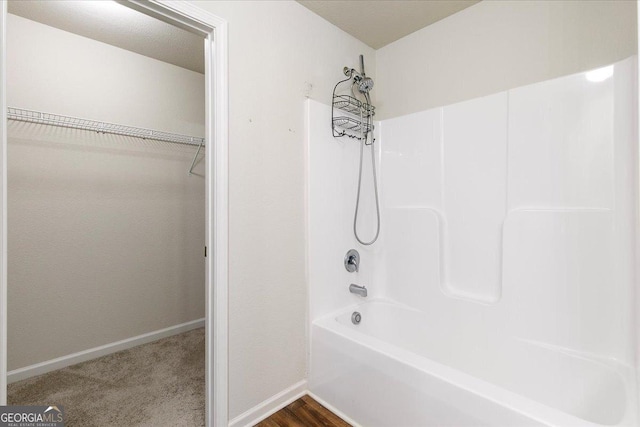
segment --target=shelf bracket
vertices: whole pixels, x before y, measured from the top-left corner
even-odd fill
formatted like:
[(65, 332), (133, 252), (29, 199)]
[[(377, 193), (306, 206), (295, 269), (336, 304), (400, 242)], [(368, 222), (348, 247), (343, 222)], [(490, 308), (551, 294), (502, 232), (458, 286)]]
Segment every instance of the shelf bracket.
[(203, 145), (203, 143), (202, 141), (199, 145), (192, 162), (189, 171), (189, 172), (190, 177), (193, 173), (193, 169), (195, 165), (199, 154)]

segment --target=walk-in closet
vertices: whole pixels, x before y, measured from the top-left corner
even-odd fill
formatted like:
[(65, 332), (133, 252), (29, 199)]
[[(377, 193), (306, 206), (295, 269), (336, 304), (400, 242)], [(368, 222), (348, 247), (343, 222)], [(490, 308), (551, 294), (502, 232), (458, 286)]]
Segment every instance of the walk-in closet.
[(205, 115), (204, 43), (201, 37), (113, 1), (11, 1), (8, 5), (7, 35), (8, 177), (8, 405), (54, 405), (64, 410), (66, 426), (169, 425), (204, 426), (205, 398)]

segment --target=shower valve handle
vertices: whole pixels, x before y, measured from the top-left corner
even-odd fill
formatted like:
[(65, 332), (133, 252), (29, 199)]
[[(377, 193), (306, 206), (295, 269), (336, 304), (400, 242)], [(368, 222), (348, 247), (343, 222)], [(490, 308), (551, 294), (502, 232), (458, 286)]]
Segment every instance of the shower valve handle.
[(348, 272), (358, 272), (359, 270), (360, 257), (358, 251), (354, 249), (350, 249), (346, 254), (344, 259), (344, 263), (345, 267)]
[(358, 264), (355, 256), (350, 256), (348, 260), (348, 264), (353, 265), (355, 269), (356, 273), (358, 270)]

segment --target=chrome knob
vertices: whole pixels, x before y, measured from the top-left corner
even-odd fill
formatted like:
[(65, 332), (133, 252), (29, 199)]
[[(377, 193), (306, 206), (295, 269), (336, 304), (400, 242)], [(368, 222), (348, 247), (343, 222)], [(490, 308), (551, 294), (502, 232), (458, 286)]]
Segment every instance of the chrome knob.
[(345, 267), (348, 272), (358, 272), (359, 270), (360, 257), (358, 251), (354, 249), (350, 249), (346, 254), (344, 259), (344, 263)]

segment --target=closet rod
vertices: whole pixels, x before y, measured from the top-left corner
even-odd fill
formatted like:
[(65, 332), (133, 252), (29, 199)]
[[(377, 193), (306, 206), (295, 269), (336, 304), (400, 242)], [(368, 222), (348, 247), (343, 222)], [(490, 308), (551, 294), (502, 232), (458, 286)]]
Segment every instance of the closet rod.
[(134, 127), (67, 116), (24, 109), (12, 107), (7, 107), (7, 119), (11, 120), (35, 123), (92, 131), (140, 138), (181, 144), (198, 146), (199, 150), (205, 143), (204, 138), (195, 137), (142, 128)]

